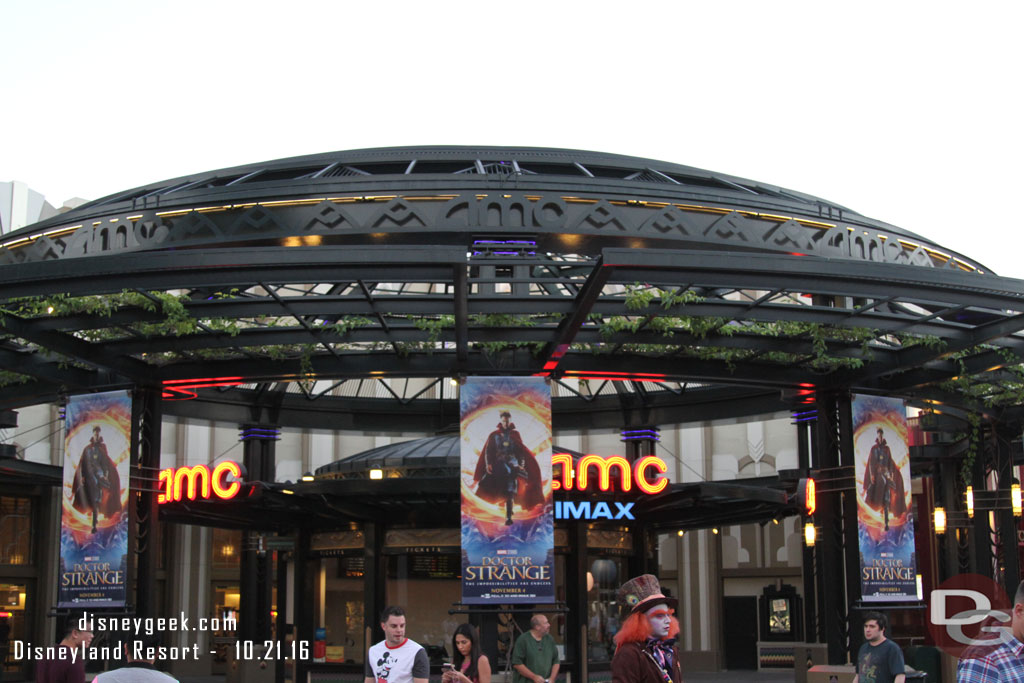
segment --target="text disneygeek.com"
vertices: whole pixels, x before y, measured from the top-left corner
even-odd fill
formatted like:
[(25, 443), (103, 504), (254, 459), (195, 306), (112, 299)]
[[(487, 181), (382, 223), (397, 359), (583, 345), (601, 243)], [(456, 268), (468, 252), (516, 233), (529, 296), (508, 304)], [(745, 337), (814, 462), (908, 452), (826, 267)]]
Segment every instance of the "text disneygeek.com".
[[(198, 642), (185, 646), (164, 645), (151, 647), (137, 637), (161, 633), (169, 636), (174, 633), (210, 631), (234, 631), (238, 627), (234, 617), (214, 618), (191, 618), (182, 613), (177, 617), (144, 618), (98, 615), (86, 612), (76, 625), (79, 630), (91, 632), (95, 635), (108, 634), (105, 644), (94, 646), (81, 645), (75, 648), (52, 645), (41, 646), (25, 641), (15, 640), (11, 642), (11, 653), (15, 661), (34, 660), (106, 661), (145, 660), (169, 661), (180, 660), (198, 660), (204, 653)], [(280, 659), (308, 659), (311, 647), (308, 641), (235, 641), (234, 646), (236, 660), (269, 661)], [(211, 649), (208, 654), (216, 655), (218, 651)]]

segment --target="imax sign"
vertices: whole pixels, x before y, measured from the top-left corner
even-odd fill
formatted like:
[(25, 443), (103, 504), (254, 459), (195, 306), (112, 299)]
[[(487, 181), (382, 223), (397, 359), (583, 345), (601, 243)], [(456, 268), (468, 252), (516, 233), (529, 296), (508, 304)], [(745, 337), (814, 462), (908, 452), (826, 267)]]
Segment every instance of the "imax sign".
[(615, 508), (614, 512), (608, 502), (600, 502), (582, 501), (578, 502), (568, 501), (554, 501), (554, 515), (556, 519), (581, 519), (592, 520), (596, 519), (621, 520), (635, 520), (631, 511), (634, 503), (626, 503), (612, 502)]

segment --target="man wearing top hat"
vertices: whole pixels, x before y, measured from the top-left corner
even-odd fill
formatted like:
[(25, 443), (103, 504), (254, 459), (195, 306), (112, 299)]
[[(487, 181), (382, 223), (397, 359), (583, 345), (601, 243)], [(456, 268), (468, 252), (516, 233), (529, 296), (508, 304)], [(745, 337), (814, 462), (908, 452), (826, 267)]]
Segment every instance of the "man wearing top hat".
[(657, 577), (646, 574), (632, 579), (621, 586), (617, 593), (617, 603), (630, 614), (614, 637), (616, 648), (612, 661), (612, 683), (682, 683), (680, 657), (676, 642), (679, 626), (674, 614), (677, 600), (662, 593)]

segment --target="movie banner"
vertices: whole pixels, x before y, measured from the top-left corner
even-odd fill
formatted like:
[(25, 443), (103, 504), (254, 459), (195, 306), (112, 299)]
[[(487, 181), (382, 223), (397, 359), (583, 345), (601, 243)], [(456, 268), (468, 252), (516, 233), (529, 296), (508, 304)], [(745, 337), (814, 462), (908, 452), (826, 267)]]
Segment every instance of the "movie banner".
[(554, 529), (551, 478), (551, 408), (550, 389), (544, 378), (474, 377), (466, 380), (460, 391), (461, 423), (461, 506), (462, 602), (468, 604), (499, 603), (554, 603)]
[(852, 401), (862, 598), (866, 602), (906, 601), (917, 599), (914, 519), (912, 508), (908, 435), (905, 406), (902, 400), (893, 398), (855, 395)]
[(131, 399), (127, 390), (71, 397), (65, 411), (65, 454), (63, 478), (58, 607), (123, 607), (126, 599), (126, 573), (128, 542), (131, 423)]

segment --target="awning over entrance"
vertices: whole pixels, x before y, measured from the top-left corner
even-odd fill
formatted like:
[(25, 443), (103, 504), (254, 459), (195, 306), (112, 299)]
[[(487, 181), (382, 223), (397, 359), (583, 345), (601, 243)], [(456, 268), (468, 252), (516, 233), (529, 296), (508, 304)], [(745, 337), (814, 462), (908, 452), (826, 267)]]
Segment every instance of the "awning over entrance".
[[(352, 522), (381, 521), (424, 527), (458, 526), (460, 501), (457, 476), (441, 477), (415, 477), (372, 480), (367, 478), (323, 480), (290, 484), (256, 482), (250, 485), (250, 492), (229, 501), (187, 500), (161, 505), (161, 517), (163, 521), (273, 532), (303, 527), (314, 529), (338, 528)], [(586, 495), (585, 500), (634, 502), (633, 513), (637, 521), (657, 531), (685, 530), (773, 520), (800, 513), (786, 489), (788, 482), (777, 477), (766, 477), (742, 484), (727, 482), (706, 482), (670, 485), (664, 492), (652, 496), (632, 494)]]

